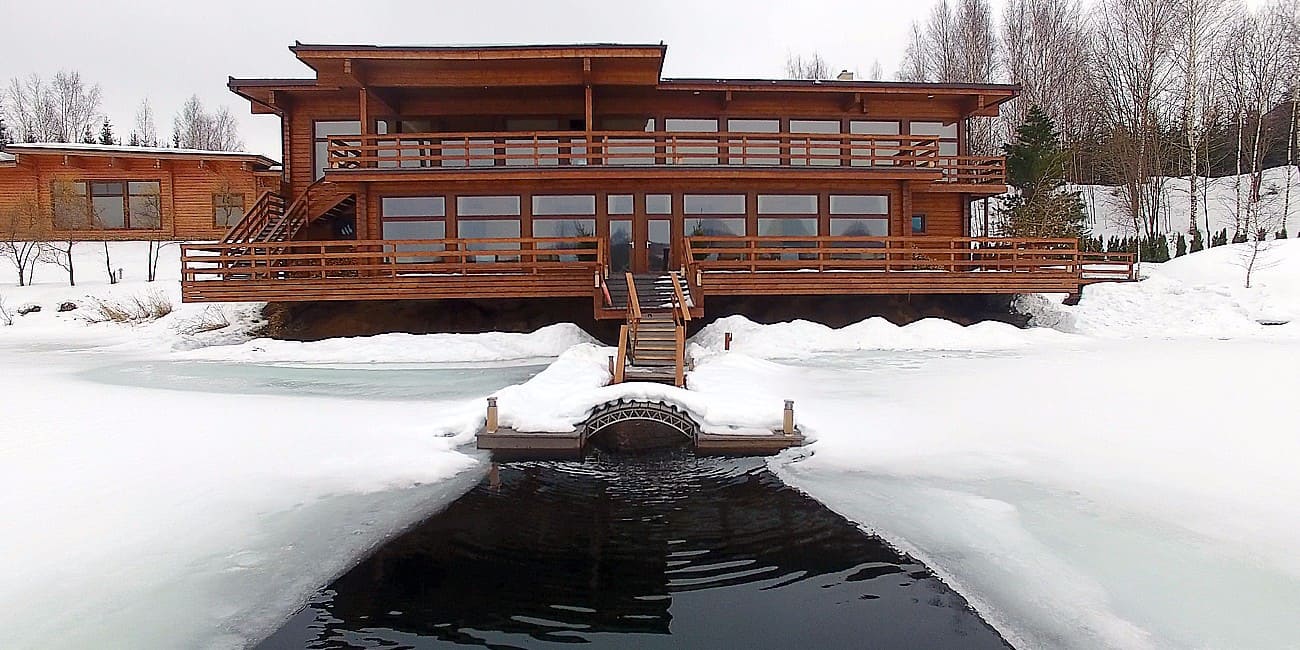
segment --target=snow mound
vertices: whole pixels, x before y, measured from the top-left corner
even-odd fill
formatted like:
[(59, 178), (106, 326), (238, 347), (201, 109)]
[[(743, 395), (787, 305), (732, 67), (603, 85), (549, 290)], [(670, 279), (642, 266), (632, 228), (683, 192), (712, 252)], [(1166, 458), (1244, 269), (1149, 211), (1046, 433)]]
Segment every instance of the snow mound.
[[(1251, 247), (1246, 243), (1213, 248), (1160, 264), (1143, 264), (1145, 280), (1135, 283), (1099, 283), (1086, 287), (1078, 306), (1062, 305), (1060, 296), (1028, 295), (1017, 300), (1017, 309), (1031, 317), (1030, 325), (1103, 338), (1227, 338), (1298, 335), (1300, 318), (1300, 240), (1272, 241), (1258, 256), (1250, 288), (1246, 288), (1244, 263)], [(1282, 327), (1264, 324), (1291, 323)]]
[(418, 334), (395, 333), (372, 336), (339, 338), (310, 342), (290, 341), (260, 338), (236, 345), (207, 347), (183, 353), (182, 358), (212, 361), (328, 363), (371, 363), (378, 362), (413, 363), (487, 362), (556, 357), (573, 346), (591, 343), (595, 339), (573, 324), (556, 324), (528, 333), (491, 332), (478, 334)]
[(725, 333), (733, 334), (732, 349), (763, 358), (795, 357), (811, 353), (870, 350), (900, 351), (1012, 349), (1068, 340), (1062, 333), (1046, 329), (1021, 329), (1009, 324), (997, 322), (982, 322), (969, 326), (962, 326), (949, 320), (931, 318), (900, 326), (880, 317), (875, 317), (837, 329), (813, 322), (802, 320), (766, 325), (756, 323), (743, 316), (735, 315), (719, 319), (702, 330), (692, 339), (692, 352), (697, 358), (723, 351)]

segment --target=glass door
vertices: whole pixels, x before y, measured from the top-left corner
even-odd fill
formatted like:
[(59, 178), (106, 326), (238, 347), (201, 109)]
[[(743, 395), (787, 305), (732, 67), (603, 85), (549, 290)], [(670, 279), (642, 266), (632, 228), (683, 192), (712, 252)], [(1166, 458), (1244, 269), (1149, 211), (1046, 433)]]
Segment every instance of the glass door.
[(633, 223), (631, 219), (611, 219), (609, 223), (610, 232), (609, 239), (610, 273), (621, 275), (633, 269), (634, 248), (633, 243)]
[(665, 273), (670, 269), (672, 257), (671, 238), (671, 220), (667, 218), (647, 218), (647, 237), (645, 245), (647, 262), (646, 267), (640, 272), (659, 275)]

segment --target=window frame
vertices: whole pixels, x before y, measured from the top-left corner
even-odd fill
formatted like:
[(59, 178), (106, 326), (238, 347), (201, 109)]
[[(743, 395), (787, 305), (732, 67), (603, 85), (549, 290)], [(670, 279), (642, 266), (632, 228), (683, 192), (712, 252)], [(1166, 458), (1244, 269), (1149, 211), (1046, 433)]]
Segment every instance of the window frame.
[[(164, 229), (164, 212), (162, 198), (162, 180), (155, 178), (135, 178), (98, 178), (56, 179), (51, 181), (52, 197), (57, 183), (83, 184), (86, 189), (82, 197), (88, 222), (83, 228), (58, 228), (57, 214), (52, 214), (52, 223), (56, 230), (68, 231), (83, 230), (108, 231), (160, 231)], [(147, 196), (158, 196), (156, 224), (148, 227), (132, 226), (131, 198)], [(122, 215), (122, 226), (105, 227), (96, 216), (95, 198), (104, 198), (116, 197), (121, 199)], [(95, 185), (120, 185), (121, 194), (95, 194)], [(132, 192), (132, 184), (153, 184), (156, 188), (156, 193), (137, 194)]]
[[(247, 216), (247, 206), (246, 194), (242, 192), (213, 192), (212, 197), (212, 201), (213, 223), (215, 228), (230, 228), (236, 225)], [(227, 216), (227, 223), (222, 223), (218, 218), (219, 211), (226, 210), (237, 206), (218, 202), (227, 200), (231, 197), (238, 197), (238, 202), (239, 214), (238, 218), (232, 221)]]

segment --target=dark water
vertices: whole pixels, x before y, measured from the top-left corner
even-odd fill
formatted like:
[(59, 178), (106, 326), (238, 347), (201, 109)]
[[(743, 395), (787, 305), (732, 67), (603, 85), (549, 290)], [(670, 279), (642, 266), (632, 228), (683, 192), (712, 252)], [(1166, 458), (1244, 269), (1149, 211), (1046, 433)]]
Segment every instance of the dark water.
[(674, 452), (652, 458), (624, 459), (597, 456), (582, 462), (511, 463), (439, 514), (416, 526), (318, 593), (313, 602), (259, 647), (266, 648), (430, 648), (465, 646), (500, 648), (616, 647), (655, 648), (1006, 648), (1005, 643), (954, 593), (919, 564), (783, 483), (766, 470), (763, 459), (710, 459)]

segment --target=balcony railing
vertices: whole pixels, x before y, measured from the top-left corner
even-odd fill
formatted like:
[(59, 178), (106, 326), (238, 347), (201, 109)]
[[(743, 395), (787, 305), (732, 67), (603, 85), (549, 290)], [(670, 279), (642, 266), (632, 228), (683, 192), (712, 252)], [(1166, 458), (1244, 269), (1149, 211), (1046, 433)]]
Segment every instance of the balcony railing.
[(328, 163), (330, 170), (413, 170), (540, 167), (643, 166), (727, 166), (808, 168), (922, 168), (941, 173), (937, 181), (950, 183), (1004, 185), (1004, 161), (1001, 157), (940, 156), (938, 138), (929, 136), (845, 134), (767, 133), (707, 133), (612, 131), (591, 132), (557, 131), (553, 132), (431, 133), (347, 136), (331, 139), (328, 144)]

